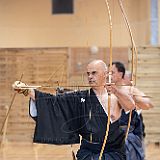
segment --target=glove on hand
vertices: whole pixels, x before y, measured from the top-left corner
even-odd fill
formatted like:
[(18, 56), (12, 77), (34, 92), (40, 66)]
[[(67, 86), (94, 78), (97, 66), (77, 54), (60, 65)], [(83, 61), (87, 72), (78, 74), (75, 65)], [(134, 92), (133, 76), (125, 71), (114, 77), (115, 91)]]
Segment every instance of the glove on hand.
[(28, 86), (28, 85), (20, 81), (15, 81), (12, 85), (13, 89), (16, 91), (18, 92), (16, 93), (22, 94), (26, 96), (28, 96), (29, 92), (29, 89), (22, 89), (24, 88)]

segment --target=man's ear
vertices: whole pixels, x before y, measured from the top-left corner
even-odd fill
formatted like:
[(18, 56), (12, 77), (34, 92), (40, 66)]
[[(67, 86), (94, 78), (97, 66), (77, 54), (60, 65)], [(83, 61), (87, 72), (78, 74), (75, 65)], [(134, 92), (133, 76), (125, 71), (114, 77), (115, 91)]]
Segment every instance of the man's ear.
[(119, 72), (120, 79), (121, 78), (123, 77), (123, 73), (121, 72)]

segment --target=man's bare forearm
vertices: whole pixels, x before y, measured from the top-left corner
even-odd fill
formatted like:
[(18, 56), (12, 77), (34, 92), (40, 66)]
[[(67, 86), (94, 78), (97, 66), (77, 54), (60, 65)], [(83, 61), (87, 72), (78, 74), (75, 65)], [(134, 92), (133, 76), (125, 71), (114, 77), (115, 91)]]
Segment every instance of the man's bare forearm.
[(114, 93), (115, 95), (118, 99), (119, 104), (123, 107), (121, 108), (124, 108), (126, 110), (133, 110), (135, 107), (135, 103), (133, 99), (130, 95), (126, 93), (121, 91), (122, 90), (117, 89), (116, 88)]

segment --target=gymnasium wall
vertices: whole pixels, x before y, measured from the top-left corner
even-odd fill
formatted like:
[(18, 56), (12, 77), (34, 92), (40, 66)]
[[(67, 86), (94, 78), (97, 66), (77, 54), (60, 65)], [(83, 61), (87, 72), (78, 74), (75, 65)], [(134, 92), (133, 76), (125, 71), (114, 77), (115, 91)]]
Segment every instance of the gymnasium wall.
[[(53, 15), (51, 7), (52, 7), (51, 0), (26, 0), (28, 1), (20, 0), (0, 0), (0, 48), (7, 48), (48, 47), (86, 47), (95, 45), (105, 47), (109, 45), (109, 32), (108, 15), (105, 3), (105, 0), (74, 0), (74, 14), (59, 14)], [(124, 2), (124, 6), (126, 10), (129, 21), (130, 21), (133, 32), (135, 39), (137, 45), (148, 45), (150, 42), (150, 0), (128, 0)], [(126, 47), (130, 46), (130, 42), (129, 35), (124, 24), (123, 20), (117, 0), (113, 0), (109, 2), (112, 16), (113, 26), (113, 46), (118, 47)]]

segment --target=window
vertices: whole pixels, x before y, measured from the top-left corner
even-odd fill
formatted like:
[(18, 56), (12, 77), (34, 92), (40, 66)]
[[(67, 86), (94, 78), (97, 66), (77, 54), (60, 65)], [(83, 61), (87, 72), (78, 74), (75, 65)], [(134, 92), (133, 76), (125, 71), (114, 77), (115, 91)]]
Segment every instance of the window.
[(55, 14), (72, 14), (73, 12), (73, 0), (52, 0), (52, 13)]

